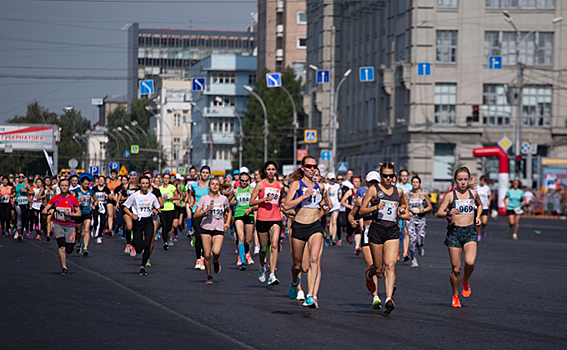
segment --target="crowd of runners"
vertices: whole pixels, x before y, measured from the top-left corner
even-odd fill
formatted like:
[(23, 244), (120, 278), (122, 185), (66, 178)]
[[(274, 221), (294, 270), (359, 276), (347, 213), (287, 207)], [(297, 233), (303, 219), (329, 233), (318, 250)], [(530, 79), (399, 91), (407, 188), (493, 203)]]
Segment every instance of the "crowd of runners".
[[(288, 297), (302, 301), (305, 307), (317, 308), (321, 273), (320, 260), (324, 247), (342, 246), (346, 242), (352, 245), (353, 254), (362, 255), (366, 263), (365, 284), (372, 296), (372, 307), (382, 309), (382, 303), (378, 291), (379, 282), (383, 279), (385, 293), (384, 312), (388, 314), (394, 310), (395, 268), (398, 259), (418, 267), (418, 257), (425, 255), (425, 241), (428, 217), (438, 205), (437, 217), (448, 219), (446, 242), (452, 268), (450, 276), (453, 307), (460, 307), (459, 286), (462, 282), (461, 296), (469, 297), (471, 293), (469, 281), (476, 260), (477, 242), (485, 235), (488, 215), (488, 204), (493, 196), (483, 177), (474, 185), (467, 167), (458, 168), (454, 175), (454, 184), (441, 196), (431, 195), (422, 189), (420, 177), (404, 169), (398, 171), (394, 163), (381, 163), (379, 168), (364, 175), (354, 174), (350, 169), (344, 176), (331, 173), (322, 178), (315, 158), (307, 155), (295, 172), (286, 177), (277, 174), (277, 163), (269, 161), (253, 172), (244, 167), (227, 176), (211, 176), (209, 167), (191, 168), (187, 176), (168, 172), (157, 174), (132, 172), (126, 177), (112, 171), (110, 177), (63, 173), (54, 178), (28, 177), (23, 173), (2, 177), (0, 215), (3, 236), (11, 235), (15, 239), (56, 240), (63, 276), (68, 274), (66, 255), (75, 252), (88, 257), (90, 243), (102, 244), (106, 237), (120, 236), (124, 242), (124, 253), (134, 257), (141, 255), (140, 275), (146, 275), (155, 242), (160, 242), (165, 251), (173, 248), (182, 234), (188, 237), (195, 252), (195, 269), (206, 271), (206, 284), (213, 284), (213, 275), (221, 272), (220, 256), (227, 231), (235, 243), (236, 263), (243, 271), (258, 263), (257, 281), (270, 285), (281, 284), (276, 274), (284, 238), (289, 237), (289, 249), (292, 259), (292, 279)], [(523, 195), (515, 181), (506, 198), (512, 228), (516, 237)], [(461, 263), (463, 252), (465, 267), (461, 274)]]

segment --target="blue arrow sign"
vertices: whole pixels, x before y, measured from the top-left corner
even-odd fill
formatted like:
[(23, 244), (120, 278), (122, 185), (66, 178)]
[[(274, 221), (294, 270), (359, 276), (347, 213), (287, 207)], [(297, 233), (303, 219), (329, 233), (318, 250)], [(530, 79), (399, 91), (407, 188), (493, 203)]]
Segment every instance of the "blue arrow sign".
[(91, 175), (99, 175), (99, 166), (92, 166), (91, 165), (90, 170)]
[(431, 75), (431, 63), (423, 62), (417, 64), (418, 68), (418, 75), (421, 76), (427, 76)]
[(130, 151), (126, 150), (128, 151), (124, 151), (124, 157), (128, 158), (129, 156), (130, 158)]
[(195, 91), (201, 91), (205, 90), (205, 78), (193, 78), (192, 81), (192, 90)]
[(348, 170), (348, 163), (346, 162), (340, 162), (338, 165), (338, 172), (341, 172), (346, 173)]
[(279, 73), (270, 73), (266, 74), (267, 87), (269, 88), (274, 87), (279, 87), (282, 85), (281, 80), (281, 74)]
[(119, 162), (110, 162), (109, 164), (110, 170), (115, 170), (119, 171), (120, 167), (120, 166)]
[(144, 80), (139, 82), (140, 92), (141, 95), (150, 95), (154, 93), (154, 84), (152, 80)]
[(331, 155), (331, 151), (322, 151), (321, 154), (321, 159), (324, 161), (330, 161)]
[(489, 59), (489, 69), (502, 69), (502, 57), (500, 56), (490, 56)]
[(374, 68), (370, 66), (371, 67), (360, 67), (360, 81), (363, 82), (373, 82), (374, 80)]
[(330, 71), (326, 70), (318, 70), (317, 73), (317, 77), (316, 82), (319, 84), (325, 83), (329, 83), (330, 79)]

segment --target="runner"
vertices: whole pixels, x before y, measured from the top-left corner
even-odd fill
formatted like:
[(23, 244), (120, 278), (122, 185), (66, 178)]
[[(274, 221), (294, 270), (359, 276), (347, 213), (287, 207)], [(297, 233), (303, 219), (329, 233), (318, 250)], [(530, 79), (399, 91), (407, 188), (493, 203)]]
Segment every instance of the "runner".
[[(405, 262), (410, 260), (408, 253), (409, 244), (410, 240), (407, 229), (407, 224), (404, 220), (400, 220), (399, 223), (403, 236), (403, 261)], [(407, 169), (403, 169), (399, 171), (398, 181), (395, 187), (402, 188), (404, 195), (412, 189), (412, 184), (408, 183), (409, 177), (409, 173)]]
[[(123, 236), (121, 240), (125, 240), (124, 231), (125, 222), (123, 216), (122, 204), (125, 202), (125, 199), (118, 202), (118, 198), (124, 187), (128, 185), (128, 176), (119, 176), (120, 185), (116, 187), (113, 192), (112, 196), (117, 203), (115, 207), (116, 219), (116, 233)], [(130, 245), (127, 245), (125, 252), (130, 253)]]
[(9, 177), (3, 177), (2, 181), (2, 185), (0, 188), (0, 223), (2, 227), (2, 236), (4, 237), (9, 235), (11, 226), (12, 219), (11, 215), (12, 207), (11, 201), (13, 197), (15, 189), (9, 181)]
[(202, 197), (209, 194), (209, 184), (210, 168), (206, 165), (201, 167), (200, 172), (200, 180), (192, 185), (191, 190), (192, 197), (190, 202), (194, 203), (193, 208), (193, 217), (192, 224), (195, 243), (194, 241), (196, 260), (195, 269), (205, 270), (204, 258), (203, 245), (201, 234), (201, 224), (202, 218), (196, 218), (194, 215), (197, 208), (197, 204)]
[(428, 193), (421, 188), (421, 179), (416, 175), (411, 179), (412, 190), (405, 194), (406, 203), (408, 203), (411, 216), (410, 220), (406, 222), (407, 226), (407, 231), (410, 238), (410, 245), (409, 249), (411, 261), (411, 267), (418, 267), (419, 265), (417, 261), (417, 252), (421, 257), (426, 253), (423, 247), (425, 239), (427, 225), (426, 224), (426, 213), (430, 211), (432, 208)]
[(458, 293), (458, 289), (461, 278), (461, 258), (463, 251), (465, 254), (465, 262), (464, 275), (462, 279), (463, 284), (462, 297), (469, 297), (471, 293), (469, 283), (469, 279), (473, 271), (477, 252), (477, 231), (475, 227), (480, 225), (480, 218), (483, 210), (482, 203), (476, 191), (469, 189), (470, 173), (468, 168), (464, 167), (459, 167), (454, 174), (455, 189), (445, 195), (437, 213), (437, 218), (444, 218), (451, 217), (451, 221), (447, 229), (447, 234), (444, 243), (448, 248), (452, 267), (450, 278), (453, 293), (452, 302), (452, 306), (459, 309), (461, 306)]
[(480, 243), (482, 237), (485, 237), (486, 233), (485, 229), (488, 221), (490, 207), (490, 203), (492, 199), (492, 194), (490, 188), (487, 184), (487, 179), (484, 175), (479, 178), (479, 184), (474, 188), (477, 192), (481, 200), (483, 208), (481, 219), (481, 224), (478, 228), (478, 232), (477, 239)]
[(26, 181), (26, 175), (21, 171), (18, 175), (18, 181), (15, 188), (15, 202), (14, 204), (16, 216), (16, 232), (13, 238), (21, 241), (26, 235), (29, 238), (30, 233), (26, 231), (28, 227), (29, 223), (29, 200), (28, 195), (34, 192), (31, 187)]
[(519, 224), (520, 218), (523, 213), (522, 207), (525, 203), (524, 193), (521, 189), (521, 184), (519, 180), (513, 180), (512, 183), (512, 188), (507, 191), (505, 196), (502, 200), (503, 203), (507, 205), (507, 215), (509, 219), (509, 226), (507, 232), (509, 236), (513, 226), (513, 239), (516, 240), (518, 239), (517, 234), (518, 234)]
[[(254, 231), (254, 243), (255, 241), (254, 255), (258, 255), (260, 250), (260, 243), (257, 230), (255, 226)], [(257, 183), (261, 181), (259, 170), (258, 169), (254, 171), (254, 175), (251, 183), (250, 186), (252, 190), (253, 191)], [(258, 211), (254, 212), (254, 221), (257, 222), (257, 212)]]
[(228, 199), (219, 192), (220, 188), (220, 181), (216, 178), (209, 181), (210, 190), (209, 194), (202, 196), (197, 203), (197, 208), (194, 214), (195, 219), (199, 219), (201, 228), (200, 233), (203, 245), (205, 263), (204, 263), (207, 275), (206, 284), (213, 284), (213, 278), (211, 274), (211, 251), (213, 255), (213, 260), (214, 272), (218, 274), (222, 270), (219, 261), (220, 253), (224, 238), (224, 232), (229, 228), (232, 212), (228, 210), (229, 206)]
[(110, 230), (110, 234), (114, 236), (114, 227), (116, 215), (116, 209), (117, 207), (116, 198), (114, 195), (114, 191), (121, 183), (118, 177), (118, 172), (116, 169), (112, 169), (110, 173), (110, 177), (107, 181), (106, 185), (110, 192), (110, 196), (108, 198), (107, 208), (108, 218), (108, 225), (107, 229)]
[[(359, 196), (354, 201), (353, 209), (349, 214), (348, 219), (351, 226), (352, 227), (357, 229), (357, 231), (362, 232), (363, 239), (362, 240), (362, 255), (369, 269), (373, 261), (371, 251), (369, 245), (368, 234), (369, 228), (372, 222), (371, 216), (367, 216), (360, 220), (359, 212), (364, 196)], [(378, 293), (378, 277), (382, 278), (383, 274), (373, 276), (373, 280), (376, 286), (375, 291), (371, 293), (373, 297), (372, 304), (373, 308), (380, 309), (382, 303)], [(367, 186), (372, 186), (381, 181), (379, 173), (375, 171), (371, 171), (366, 176), (366, 180), (365, 182)], [(356, 177), (360, 175), (355, 175), (353, 178), (353, 186), (355, 183)], [(359, 225), (361, 221), (363, 225)]]
[(55, 196), (51, 199), (43, 210), (43, 214), (47, 214), (53, 207), (54, 211), (53, 221), (54, 219), (53, 230), (59, 247), (58, 254), (62, 269), (61, 276), (68, 276), (68, 271), (66, 263), (66, 254), (71, 254), (75, 245), (75, 223), (73, 219), (81, 217), (81, 212), (78, 210), (79, 204), (76, 198), (69, 192), (70, 182), (66, 179), (62, 179), (59, 183), (59, 188), (61, 193)]
[[(345, 208), (345, 213), (344, 211), (346, 226), (347, 240), (351, 245), (353, 242), (353, 237), (355, 242), (355, 249), (360, 246), (360, 234), (355, 235), (356, 230), (355, 229), (358, 225), (354, 227), (351, 224), (348, 218), (350, 213), (353, 209), (355, 202), (357, 198), (356, 192), (361, 186), (361, 175), (354, 175), (352, 178), (352, 182), (353, 188), (349, 188), (348, 186), (343, 186), (342, 190), (344, 190), (341, 201), (341, 206)], [(347, 183), (343, 180), (343, 184)]]
[(31, 226), (30, 230), (35, 232), (36, 240), (41, 240), (41, 219), (42, 201), (39, 197), (39, 195), (44, 186), (42, 178), (38, 177), (35, 181), (36, 185), (32, 188), (33, 192), (33, 195), (31, 207)]
[(251, 195), (252, 195), (249, 184), (250, 180), (249, 170), (244, 167), (240, 169), (239, 185), (236, 189), (232, 190), (230, 205), (236, 205), (235, 214), (235, 226), (238, 237), (238, 260), (237, 265), (240, 265), (240, 270), (242, 271), (246, 270), (246, 266), (254, 264), (249, 251), (253, 232), (254, 230), (254, 213), (258, 208), (257, 206), (253, 207), (249, 206)]
[[(152, 194), (157, 198), (160, 205), (160, 212), (164, 206), (162, 195), (159, 189), (161, 185), (161, 178), (158, 174), (154, 179), (153, 186), (151, 190)], [(160, 238), (158, 236), (158, 231), (160, 224), (160, 215), (156, 214), (152, 214), (152, 218), (154, 226), (153, 238), (151, 242), (150, 251), (150, 256), (152, 255), (155, 241)], [(151, 267), (151, 264), (149, 258), (145, 266), (147, 267)]]
[(79, 183), (79, 176), (75, 174), (69, 177), (70, 182), (70, 186), (69, 191), (72, 192), (81, 187), (81, 186)]
[[(38, 197), (42, 202), (41, 210), (43, 210), (47, 205), (49, 201), (55, 194), (52, 185), (52, 180), (49, 176), (44, 179), (44, 186), (40, 192)], [(52, 230), (52, 216), (50, 215), (41, 214), (41, 220), (43, 229), (44, 227), (44, 232), (46, 236), (46, 240), (49, 242), (51, 238)]]
[[(83, 175), (80, 180), (80, 187), (72, 192), (73, 196), (77, 199), (79, 205), (81, 216), (74, 219), (77, 233), (76, 242), (76, 252), (79, 253), (82, 251), (84, 256), (89, 255), (88, 247), (90, 239), (90, 226), (92, 218), (92, 210), (96, 209), (98, 205), (96, 196), (94, 190), (89, 188), (90, 180), (90, 175)], [(81, 250), (81, 238), (84, 238), (84, 245)]]
[(328, 183), (325, 184), (325, 188), (332, 203), (332, 207), (327, 215), (327, 235), (325, 243), (327, 247), (337, 245), (337, 223), (339, 214), (340, 206), (339, 194), (341, 187), (336, 181), (336, 177), (334, 173), (329, 173), (327, 176)]
[(139, 186), (138, 173), (135, 171), (131, 171), (129, 175), (129, 179), (126, 177), (127, 181), (126, 185), (122, 180), (122, 187), (118, 196), (117, 202), (119, 203), (121, 210), (121, 216), (125, 224), (126, 228), (123, 233), (125, 238), (126, 243), (126, 247), (124, 252), (132, 257), (135, 257), (137, 253), (136, 254), (135, 248), (132, 243), (133, 231), (133, 226), (132, 217), (127, 214), (124, 210), (124, 204), (127, 199), (141, 188)]
[(96, 207), (93, 211), (93, 222), (94, 236), (98, 244), (102, 244), (102, 238), (105, 232), (109, 233), (110, 231), (107, 229), (105, 230), (107, 219), (110, 215), (107, 215), (108, 204), (108, 200), (111, 194), (110, 189), (106, 185), (106, 179), (104, 175), (100, 175), (95, 181), (96, 185), (92, 188), (94, 191), (97, 199), (97, 203)]
[(130, 195), (124, 204), (124, 212), (134, 221), (134, 232), (133, 236), (134, 250), (140, 254), (143, 252), (142, 259), (142, 263), (140, 269), (140, 275), (144, 276), (147, 275), (145, 268), (149, 260), (151, 252), (151, 245), (153, 241), (154, 227), (152, 216), (160, 213), (160, 203), (154, 194), (148, 191), (151, 187), (149, 177), (143, 176), (140, 180), (140, 190)]
[(318, 307), (313, 298), (316, 281), (320, 272), (319, 263), (319, 252), (322, 248), (324, 230), (321, 224), (321, 207), (329, 209), (324, 203), (321, 188), (313, 179), (317, 165), (316, 158), (307, 156), (302, 159), (300, 169), (296, 170), (291, 176), (292, 183), (283, 206), (285, 210), (295, 210), (295, 219), (292, 225), (291, 243), (292, 264), (291, 268), (292, 276), (292, 282), (288, 294), (291, 299), (297, 299), (299, 281), (302, 270), (308, 273), (308, 293), (303, 305), (314, 308)]
[(262, 167), (260, 171), (260, 176), (262, 180), (255, 186), (250, 203), (251, 206), (259, 206), (257, 213), (256, 230), (257, 228), (261, 248), (259, 253), (260, 257), (260, 263), (258, 276), (258, 280), (262, 283), (266, 281), (265, 272), (266, 272), (265, 263), (269, 242), (271, 247), (270, 254), (270, 275), (268, 279), (268, 285), (278, 285), (279, 281), (276, 277), (275, 272), (277, 265), (281, 227), (283, 226), (282, 221), (280, 203), (282, 199), (281, 195), (283, 186), (276, 180), (277, 164), (273, 161), (267, 161)]
[(395, 172), (395, 163), (385, 163), (380, 165), (380, 176), (381, 182), (369, 187), (364, 197), (360, 210), (361, 215), (373, 213), (372, 221), (368, 235), (373, 264), (366, 271), (366, 284), (369, 291), (373, 292), (377, 289), (372, 277), (376, 275), (380, 277), (383, 273), (385, 277), (386, 298), (384, 312), (389, 315), (395, 307), (392, 299), (395, 281), (395, 266), (399, 249), (399, 232), (398, 219), (409, 219), (409, 215), (406, 211), (406, 204), (402, 189), (393, 186), (392, 182)]
[(179, 200), (179, 194), (176, 187), (170, 183), (171, 179), (171, 174), (165, 172), (162, 176), (163, 184), (159, 187), (164, 204), (163, 210), (161, 211), (160, 220), (162, 227), (163, 249), (168, 250), (170, 246), (174, 246), (173, 238), (174, 222), (176, 219), (177, 212), (175, 209), (174, 200)]

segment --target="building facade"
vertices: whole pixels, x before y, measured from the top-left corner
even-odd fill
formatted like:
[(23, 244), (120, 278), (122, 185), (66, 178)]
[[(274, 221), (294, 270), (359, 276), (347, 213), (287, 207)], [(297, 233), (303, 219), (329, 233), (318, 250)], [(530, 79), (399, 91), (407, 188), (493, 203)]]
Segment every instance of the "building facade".
[(276, 1), (258, 0), (258, 21), (257, 25), (258, 41), (258, 63), (257, 68), (258, 74), (264, 67), (273, 72), (282, 72), (288, 66), (292, 67), (297, 77), (304, 78), (307, 42), (307, 24), (306, 1), (296, 1), (278, 0)]
[(194, 65), (191, 72), (191, 76), (205, 78), (205, 91), (193, 92), (194, 106), (192, 116), (192, 132), (191, 137), (192, 143), (191, 164), (198, 166), (208, 164), (214, 174), (222, 174), (233, 169), (232, 161), (239, 155), (239, 136), (241, 118), (246, 107), (248, 92), (242, 86), (247, 85), (252, 86), (256, 79), (256, 57), (228, 54), (213, 54)]
[[(307, 63), (330, 70), (332, 83), (337, 83), (348, 69), (354, 70), (337, 94), (338, 136), (337, 161), (347, 161), (350, 168), (362, 173), (376, 168), (380, 162), (392, 161), (419, 174), (427, 186), (441, 188), (450, 183), (452, 170), (459, 166), (468, 166), (476, 176), (486, 172), (494, 179), (498, 171), (495, 159), (478, 159), (473, 156), (473, 148), (495, 146), (505, 136), (514, 141), (518, 93), (521, 89), (521, 143), (537, 144), (537, 150), (523, 157), (518, 166), (520, 177), (530, 187), (539, 184), (541, 169), (540, 157), (556, 157), (567, 154), (567, 105), (561, 102), (567, 97), (560, 74), (567, 68), (567, 59), (562, 56), (567, 28), (559, 23), (558, 17), (567, 15), (567, 4), (559, 1), (507, 0), (474, 1), (452, 0), (403, 0), (383, 2), (349, 1), (329, 1), (308, 3), (309, 37)], [(315, 84), (315, 73), (308, 73), (305, 93), (304, 108), (314, 128), (321, 128), (322, 139), (309, 153), (317, 155), (320, 150), (331, 150), (329, 127), (331, 84)], [(518, 31), (520, 60), (523, 67), (522, 84), (517, 86), (517, 68), (516, 45)], [(361, 82), (359, 68), (374, 67), (374, 81)], [(509, 151), (511, 179), (517, 167), (512, 147)], [(493, 56), (501, 57), (501, 64), (491, 68), (489, 59)], [(420, 63), (430, 63), (430, 75), (420, 69)], [(475, 105), (479, 111), (478, 122), (473, 119)]]

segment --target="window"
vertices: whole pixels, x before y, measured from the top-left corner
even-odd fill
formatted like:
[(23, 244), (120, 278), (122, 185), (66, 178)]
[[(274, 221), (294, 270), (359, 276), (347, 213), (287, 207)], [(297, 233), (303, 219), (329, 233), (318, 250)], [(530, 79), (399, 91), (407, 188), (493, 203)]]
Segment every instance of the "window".
[(406, 11), (407, 7), (407, 5), (406, 0), (398, 0), (397, 3), (397, 13), (400, 14)]
[(174, 118), (173, 123), (174, 127), (180, 127), (180, 122), (181, 118), (180, 114), (174, 114)]
[(434, 150), (434, 161), (433, 174), (434, 180), (453, 180), (453, 175), (451, 171), (451, 167), (458, 168), (459, 164), (455, 164), (455, 144), (449, 143), (436, 143)]
[(257, 77), (255, 73), (253, 74), (249, 74), (248, 79), (248, 85), (255, 85), (256, 79)]
[(236, 77), (235, 73), (213, 73), (212, 76), (212, 83), (215, 84), (235, 84)]
[(511, 111), (511, 107), (507, 99), (504, 85), (498, 84), (485, 84), (483, 94), (483, 104), (481, 108), (483, 119), (483, 125), (496, 126), (510, 126)]
[(307, 47), (307, 39), (304, 37), (298, 37), (297, 40), (297, 48), (300, 49), (306, 49)]
[(406, 58), (406, 43), (405, 32), (404, 34), (398, 35), (396, 38), (396, 61), (404, 61)]
[(440, 8), (458, 8), (458, 0), (437, 0), (437, 7)]
[(456, 121), (456, 101), (457, 97), (456, 84), (454, 83), (439, 83), (435, 85), (435, 112), (434, 116), (435, 120), (435, 124), (442, 125), (454, 125)]
[(456, 63), (457, 51), (457, 31), (445, 31), (437, 30), (436, 51), (436, 63)]
[(213, 102), (213, 106), (220, 107), (228, 107), (235, 106), (235, 96), (218, 96), (214, 98)]
[(502, 8), (517, 9), (549, 9), (551, 10), (555, 8), (555, 0), (486, 0), (485, 5), (487, 9), (498, 9)]
[(307, 17), (306, 12), (297, 12), (297, 24), (307, 24)]
[(523, 88), (523, 96), (522, 125), (530, 127), (551, 127), (552, 88), (548, 86), (533, 86)]
[(234, 123), (233, 118), (215, 118), (215, 121), (210, 124), (212, 124), (213, 132), (218, 133), (232, 133), (235, 131), (235, 127)]
[[(554, 33), (550, 32), (536, 32), (526, 37), (527, 32), (521, 32), (520, 55), (521, 62), (527, 65), (546, 66), (553, 66), (554, 42)], [(488, 60), (490, 56), (502, 56), (503, 65), (516, 65), (516, 32), (507, 32), (485, 31), (484, 56), (484, 63), (488, 65)]]

